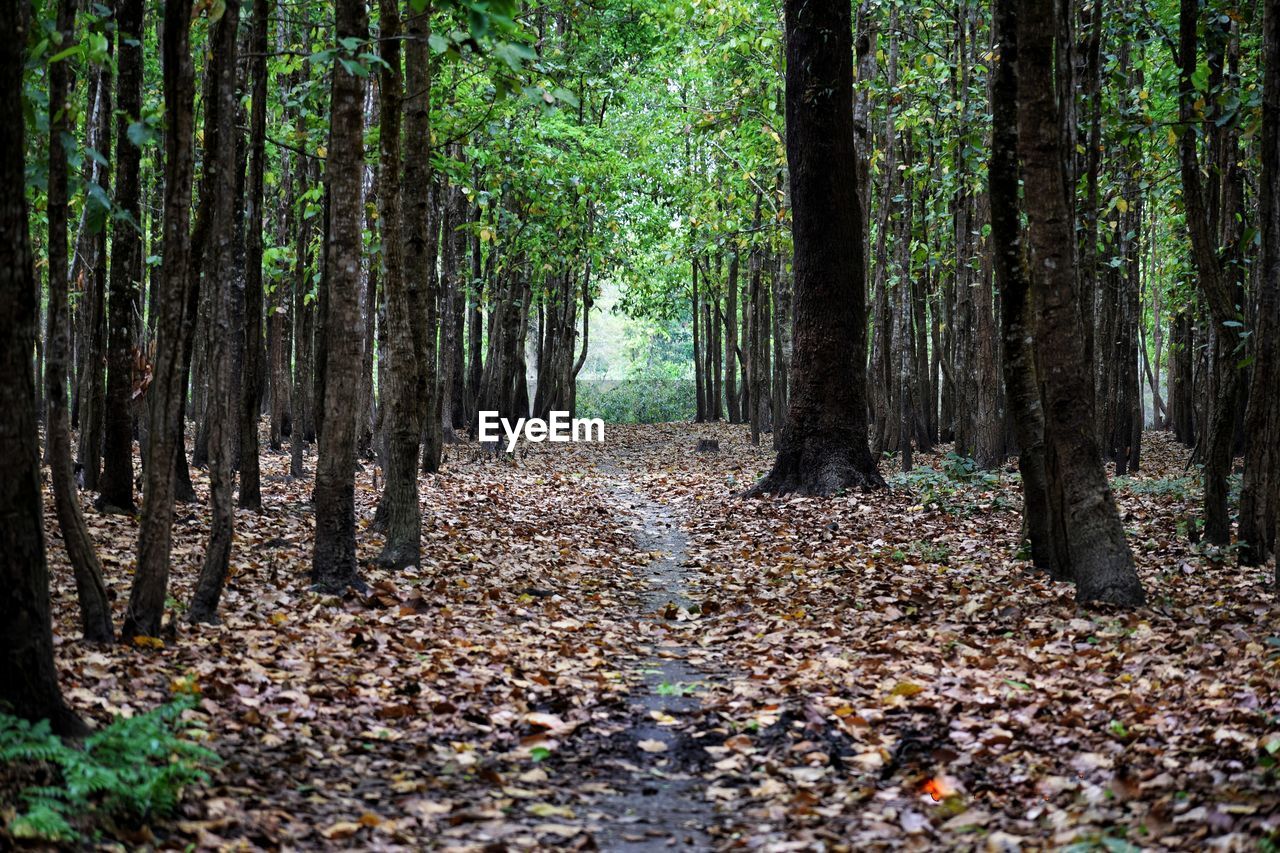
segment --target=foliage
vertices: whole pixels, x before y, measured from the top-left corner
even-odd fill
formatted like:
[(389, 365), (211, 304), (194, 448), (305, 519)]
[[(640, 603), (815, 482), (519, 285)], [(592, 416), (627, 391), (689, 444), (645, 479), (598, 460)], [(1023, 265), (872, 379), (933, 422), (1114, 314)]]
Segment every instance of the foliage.
[(887, 481), (891, 488), (903, 489), (915, 495), (922, 506), (936, 508), (946, 513), (960, 515), (994, 507), (1007, 508), (1008, 502), (1002, 495), (990, 495), (1002, 486), (1003, 481), (998, 473), (981, 469), (972, 458), (961, 456), (953, 451), (945, 454), (936, 468), (925, 465), (888, 477)]
[(693, 417), (695, 409), (695, 386), (693, 380), (651, 380), (634, 378), (614, 381), (579, 381), (577, 387), (577, 413), (579, 417), (602, 418), (608, 423), (654, 423), (687, 420)]
[(68, 744), (50, 732), (48, 721), (34, 723), (0, 713), (0, 764), (38, 762), (56, 769), (58, 783), (26, 787), (20, 795), (28, 808), (9, 823), (9, 830), (15, 837), (65, 841), (77, 839), (81, 827), (104, 818), (142, 820), (172, 813), (187, 786), (209, 779), (204, 768), (217, 761), (215, 753), (191, 739), (193, 725), (183, 719), (183, 713), (196, 706), (193, 694), (185, 693), (169, 703), (134, 717), (116, 717), (109, 725), (87, 737), (81, 745)]

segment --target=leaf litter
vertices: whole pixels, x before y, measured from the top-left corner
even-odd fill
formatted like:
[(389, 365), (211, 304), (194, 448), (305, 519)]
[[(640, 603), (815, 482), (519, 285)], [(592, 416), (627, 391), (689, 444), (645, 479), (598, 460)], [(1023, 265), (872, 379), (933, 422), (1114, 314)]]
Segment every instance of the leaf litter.
[[(48, 510), (58, 662), (68, 701), (99, 723), (158, 705), (181, 679), (193, 678), (202, 692), (197, 710), (223, 763), (174, 819), (153, 828), (158, 847), (237, 848), (487, 849), (683, 843), (680, 837), (656, 839), (609, 805), (669, 777), (687, 777), (708, 845), (728, 849), (1195, 849), (1254, 849), (1280, 825), (1274, 756), (1280, 754), (1280, 625), (1265, 574), (1191, 543), (1185, 533), (1198, 511), (1193, 495), (1159, 486), (1186, 476), (1186, 452), (1163, 434), (1145, 435), (1144, 472), (1117, 482), (1117, 496), (1150, 604), (1135, 611), (1076, 608), (1072, 586), (1050, 582), (1017, 558), (1020, 501), (1014, 468), (941, 493), (901, 477), (889, 493), (750, 501), (736, 496), (771, 464), (771, 449), (751, 447), (740, 425), (611, 426), (605, 445), (541, 445), (525, 456), (476, 462), (465, 445), (450, 449), (444, 472), (422, 479), (424, 536), (421, 568), (387, 571), (372, 567), (382, 539), (368, 528), (377, 497), (371, 465), (357, 477), (358, 546), (369, 595), (321, 596), (307, 587), (311, 537), (310, 481), (287, 478), (288, 457), (263, 453), (264, 513), (237, 512), (232, 571), (217, 626), (189, 626), (183, 618), (209, 529), (203, 504), (177, 507), (169, 620), (163, 636), (133, 647), (96, 648), (79, 642), (73, 580)], [(128, 596), (137, 526), (132, 519), (94, 513), (85, 509), (119, 618)], [(645, 508), (657, 506), (681, 528), (680, 592), (655, 587)], [(718, 439), (720, 453), (694, 453), (697, 438)], [(674, 680), (663, 677), (654, 660), (677, 662)], [(944, 457), (922, 453), (918, 461), (942, 469)]]

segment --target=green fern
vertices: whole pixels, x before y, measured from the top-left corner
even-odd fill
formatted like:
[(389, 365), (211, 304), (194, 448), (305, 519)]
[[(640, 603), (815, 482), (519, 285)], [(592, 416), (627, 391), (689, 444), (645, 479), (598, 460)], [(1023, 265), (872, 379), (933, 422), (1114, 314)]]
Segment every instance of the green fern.
[(47, 721), (33, 723), (0, 713), (0, 763), (45, 763), (57, 769), (61, 785), (30, 785), (20, 793), (27, 810), (11, 821), (8, 828), (12, 836), (57, 841), (75, 840), (79, 835), (69, 820), (74, 816), (125, 818), (139, 820), (170, 813), (176, 807), (186, 786), (209, 778), (203, 768), (218, 761), (216, 754), (182, 735), (191, 725), (182, 720), (182, 713), (195, 705), (194, 695), (185, 694), (168, 704), (129, 719), (117, 717), (109, 726), (87, 737), (79, 748), (68, 746), (50, 732)]

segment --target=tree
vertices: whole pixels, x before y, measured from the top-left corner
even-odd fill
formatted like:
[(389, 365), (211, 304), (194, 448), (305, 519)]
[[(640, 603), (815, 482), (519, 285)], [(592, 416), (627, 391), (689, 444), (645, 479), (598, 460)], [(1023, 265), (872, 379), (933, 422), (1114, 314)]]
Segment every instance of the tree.
[[(67, 395), (67, 369), (70, 346), (71, 321), (68, 298), (67, 232), (68, 220), (68, 162), (64, 139), (68, 126), (67, 113), (68, 59), (52, 63), (49, 73), (48, 265), (49, 280), (45, 378), (47, 403), (46, 440), (58, 523), (75, 578), (85, 640), (92, 642), (111, 642), (114, 637), (110, 607), (99, 561), (84, 520), (76, 488), (70, 440), (70, 426)], [(68, 45), (74, 37), (75, 0), (58, 0), (57, 28)]]
[(232, 382), (234, 329), (232, 299), (233, 279), (236, 275), (236, 152), (239, 135), (237, 131), (236, 55), (239, 20), (239, 0), (228, 0), (212, 34), (212, 58), (208, 72), (212, 77), (211, 97), (205, 108), (216, 123), (217, 131), (213, 147), (207, 152), (205, 167), (212, 198), (210, 229), (214, 249), (205, 282), (209, 301), (209, 380), (208, 387), (210, 464), (209, 469), (212, 515), (209, 543), (188, 615), (191, 622), (213, 622), (228, 569), (233, 537), (232, 464), (235, 409)]
[(837, 0), (786, 0), (785, 9), (787, 40), (786, 101), (786, 150), (790, 176), (795, 258), (794, 342), (789, 409), (773, 471), (752, 489), (752, 493), (798, 493), (828, 495), (849, 487), (878, 488), (884, 484), (869, 451), (866, 418), (864, 263), (852, 117), (852, 27), (850, 3)]
[[(1258, 565), (1276, 552), (1277, 528), (1280, 523), (1280, 0), (1266, 0), (1263, 27), (1264, 63), (1260, 196), (1260, 217), (1262, 242), (1261, 267), (1258, 283), (1256, 330), (1253, 336), (1256, 349), (1245, 427), (1248, 442), (1240, 504), (1241, 563)], [(1280, 587), (1280, 568), (1276, 584)]]
[(1232, 273), (1225, 269), (1211, 222), (1197, 149), (1197, 96), (1194, 81), (1197, 65), (1197, 38), (1198, 0), (1181, 0), (1179, 20), (1179, 119), (1182, 124), (1179, 142), (1180, 166), (1184, 205), (1196, 276), (1212, 320), (1216, 349), (1214, 363), (1218, 387), (1212, 401), (1207, 448), (1204, 453), (1205, 505), (1204, 536), (1207, 541), (1224, 545), (1229, 542), (1231, 522), (1228, 506), (1228, 476), (1231, 469), (1235, 403), (1240, 382), (1240, 372), (1236, 364), (1234, 328), (1240, 326), (1240, 315)]
[(107, 376), (105, 394), (103, 463), (99, 506), (109, 511), (134, 512), (133, 427), (132, 407), (135, 315), (138, 311), (135, 281), (141, 274), (140, 181), (141, 151), (132, 135), (141, 122), (143, 75), (142, 36), (143, 0), (120, 0), (116, 9), (118, 44), (117, 48), (116, 201), (124, 215), (114, 220), (110, 270), (107, 354)]
[[(359, 311), (361, 228), (361, 176), (363, 169), (363, 78), (354, 73), (352, 63), (362, 61), (354, 56), (339, 62), (332, 69), (330, 135), (326, 165), (330, 207), (325, 286), (328, 298), (324, 408), (313, 500), (316, 517), (316, 533), (311, 576), (314, 586), (334, 593), (350, 586), (364, 588), (357, 571), (355, 542), (354, 481), (356, 458), (355, 438), (364, 332)], [(364, 0), (337, 0), (334, 7), (337, 45), (344, 51), (348, 42), (364, 43), (368, 36)]]
[(139, 529), (137, 570), (121, 635), (127, 640), (139, 635), (154, 636), (159, 633), (167, 593), (176, 459), (182, 448), (181, 425), (184, 399), (184, 352), (191, 325), (186, 315), (194, 310), (190, 298), (190, 217), (193, 162), (193, 121), (194, 77), (189, 48), (191, 4), (185, 0), (165, 0), (162, 43), (165, 131), (163, 253), (160, 281), (162, 289), (157, 301), (156, 346), (152, 380), (148, 393), (150, 426), (145, 468), (144, 503)]
[(386, 483), (378, 508), (387, 541), (377, 561), (392, 568), (419, 564), (421, 515), (418, 499), (418, 449), (422, 432), (418, 372), (404, 268), (404, 230), (401, 206), (401, 114), (404, 95), (401, 66), (399, 0), (380, 0), (380, 55), (384, 63), (380, 72), (380, 216), (382, 240), (383, 286), (386, 303), (386, 359), (384, 395), (384, 428), (386, 439)]
[(1001, 309), (1004, 381), (1015, 435), (1020, 449), (1019, 464), (1024, 499), (1023, 512), (1023, 536), (1029, 541), (1032, 564), (1066, 580), (1055, 560), (1045, 467), (1044, 418), (1036, 369), (1033, 337), (1035, 317), (1023, 256), (1019, 199), (1017, 42), (1015, 0), (1003, 0), (994, 9), (994, 31), (997, 47), (991, 91), (993, 132), (988, 176), (991, 205), (991, 231), (994, 273), (1001, 300)]
[(44, 544), (33, 355), (39, 314), (39, 297), (29, 239), (25, 185), (25, 118), (23, 110), (22, 81), (30, 11), (16, 0), (6, 0), (0, 7), (0, 186), (7, 188), (0, 201), (0, 518), (0, 580), (6, 592), (0, 599), (0, 707), (25, 719), (49, 719), (54, 732), (70, 735), (84, 734), (86, 726), (62, 699), (55, 669), (49, 595), (49, 577)]
[(1057, 562), (1076, 583), (1078, 601), (1139, 605), (1144, 597), (1102, 463), (1096, 437), (1092, 388), (1081, 365), (1086, 364), (1082, 320), (1075, 289), (1075, 239), (1067, 174), (1068, 152), (1062, 139), (1053, 53), (1058, 23), (1047, 0), (1016, 0), (1018, 146), (1027, 198), (1036, 200), (1027, 206), (1030, 279), (1036, 311), (1035, 334), (1037, 376), (1045, 419), (1045, 467)]
[(261, 511), (261, 496), (258, 425), (262, 398), (263, 360), (262, 332), (264, 231), (263, 212), (268, 73), (266, 59), (268, 48), (268, 26), (273, 0), (254, 0), (249, 67), (252, 83), (252, 104), (250, 114), (246, 245), (245, 322), (245, 351), (240, 412), (239, 485), (238, 505), (242, 508)]

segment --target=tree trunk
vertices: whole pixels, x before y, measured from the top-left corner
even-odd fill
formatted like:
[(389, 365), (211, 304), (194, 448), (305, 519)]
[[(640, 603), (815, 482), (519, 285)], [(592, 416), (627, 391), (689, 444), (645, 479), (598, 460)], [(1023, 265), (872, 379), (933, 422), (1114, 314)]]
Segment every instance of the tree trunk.
[(9, 712), (29, 720), (48, 719), (54, 732), (65, 735), (83, 735), (88, 729), (62, 698), (55, 668), (49, 594), (49, 579), (43, 532), (37, 417), (33, 404), (36, 396), (32, 356), (36, 339), (40, 302), (29, 239), (26, 197), (21, 190), (25, 183), (25, 125), (22, 92), (29, 14), (20, 3), (7, 0), (0, 9), (0, 185), (10, 189), (0, 199), (0, 513), (0, 580), (6, 592), (0, 599), (0, 704)]
[(134, 344), (133, 327), (139, 304), (133, 280), (141, 255), (140, 150), (128, 137), (129, 126), (140, 119), (142, 104), (143, 67), (142, 52), (143, 0), (120, 0), (116, 7), (118, 90), (116, 125), (117, 175), (115, 202), (130, 219), (114, 219), (109, 294), (109, 336), (107, 346), (108, 369), (105, 393), (103, 470), (98, 505), (106, 511), (134, 513), (133, 429), (131, 400), (133, 387)]
[(238, 506), (258, 512), (262, 509), (258, 430), (262, 391), (263, 359), (262, 333), (264, 224), (263, 219), (267, 77), (268, 24), (274, 0), (254, 0), (250, 46), (249, 71), (252, 83), (249, 135), (249, 165), (245, 239), (246, 267), (244, 315), (245, 353), (241, 384), (239, 447), (239, 485)]
[(182, 453), (181, 421), (184, 398), (184, 352), (190, 329), (190, 215), (193, 163), (193, 125), (194, 75), (189, 49), (191, 4), (186, 0), (165, 0), (162, 52), (166, 130), (165, 136), (164, 247), (161, 271), (163, 290), (158, 300), (157, 337), (152, 381), (149, 387), (150, 427), (146, 458), (143, 509), (139, 530), (137, 571), (121, 636), (128, 641), (138, 635), (156, 636), (160, 632), (168, 581), (176, 457)]
[(232, 456), (234, 451), (232, 427), (237, 409), (232, 383), (234, 336), (233, 297), (234, 278), (238, 275), (236, 260), (236, 151), (239, 134), (236, 128), (236, 58), (240, 0), (226, 0), (224, 12), (211, 35), (212, 56), (208, 72), (213, 76), (213, 99), (206, 107), (217, 121), (216, 143), (206, 154), (205, 167), (212, 196), (210, 232), (214, 242), (205, 288), (209, 301), (209, 365), (208, 410), (210, 463), (209, 468), (212, 515), (209, 541), (188, 615), (190, 622), (217, 622), (217, 608), (228, 570), (233, 537)]
[(1092, 393), (1085, 365), (1081, 314), (1076, 303), (1075, 239), (1067, 176), (1068, 156), (1061, 130), (1053, 60), (1056, 29), (1054, 16), (1046, 12), (1047, 0), (1018, 0), (1017, 27), (1018, 57), (1018, 144), (1023, 166), (1026, 197), (1036, 202), (1027, 206), (1031, 280), (1038, 314), (1035, 337), (1045, 423), (1046, 467), (1051, 517), (1062, 552), (1057, 557), (1077, 584), (1077, 601), (1138, 605), (1144, 598), (1097, 445)]
[(993, 127), (991, 157), (988, 170), (994, 274), (1001, 301), (1004, 382), (1015, 435), (1020, 450), (1019, 465), (1023, 495), (1023, 529), (1033, 565), (1050, 573), (1055, 579), (1066, 579), (1065, 568), (1057, 563), (1058, 548), (1053, 539), (1045, 461), (1044, 418), (1036, 369), (1033, 337), (1035, 320), (1027, 272), (1024, 265), (1019, 203), (1017, 42), (1015, 0), (996, 3), (993, 23), (998, 50), (991, 85)]
[(851, 487), (876, 488), (885, 485), (868, 450), (866, 419), (864, 264), (852, 118), (852, 30), (850, 3), (837, 0), (786, 0), (785, 9), (787, 40), (786, 101), (787, 157), (790, 173), (795, 259), (795, 329), (790, 404), (778, 455), (772, 470), (751, 492), (829, 494)]
[(379, 217), (382, 230), (383, 283), (387, 325), (383, 395), (384, 429), (386, 439), (385, 486), (378, 509), (387, 540), (377, 562), (392, 568), (418, 565), (420, 557), (421, 513), (418, 497), (418, 451), (421, 434), (421, 401), (409, 301), (405, 286), (403, 218), (401, 208), (401, 115), (403, 94), (398, 0), (380, 0), (381, 24), (379, 51), (384, 64), (380, 70), (381, 126)]
[[(48, 255), (49, 285), (45, 377), (48, 412), (46, 422), (47, 452), (59, 526), (75, 579), (84, 637), (88, 642), (105, 643), (114, 640), (111, 611), (100, 564), (83, 517), (74, 476), (67, 397), (67, 370), (71, 321), (68, 303), (67, 236), (68, 215), (67, 192), (67, 154), (61, 138), (67, 131), (66, 99), (68, 82), (68, 63), (60, 60), (49, 68), (49, 92)], [(60, 0), (57, 7), (57, 26), (67, 44), (74, 36), (75, 0)]]
[[(1276, 551), (1277, 527), (1280, 522), (1280, 0), (1266, 0), (1263, 25), (1264, 65), (1260, 195), (1260, 215), (1262, 238), (1261, 268), (1258, 283), (1256, 330), (1253, 339), (1256, 348), (1246, 421), (1247, 446), (1240, 509), (1241, 564), (1258, 566)], [(1280, 569), (1276, 583), (1280, 587)]]
[[(363, 588), (356, 563), (354, 502), (355, 436), (363, 335), (359, 306), (361, 235), (361, 176), (364, 162), (363, 147), (362, 79), (338, 64), (332, 69), (330, 138), (326, 166), (330, 204), (328, 249), (325, 284), (328, 293), (327, 334), (323, 425), (319, 435), (318, 458), (313, 499), (317, 523), (311, 580), (319, 590), (338, 593), (350, 586)], [(339, 45), (348, 38), (364, 42), (368, 34), (364, 0), (337, 0), (335, 7), (336, 40)]]

